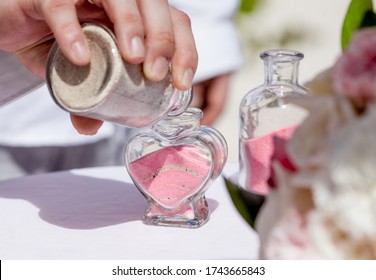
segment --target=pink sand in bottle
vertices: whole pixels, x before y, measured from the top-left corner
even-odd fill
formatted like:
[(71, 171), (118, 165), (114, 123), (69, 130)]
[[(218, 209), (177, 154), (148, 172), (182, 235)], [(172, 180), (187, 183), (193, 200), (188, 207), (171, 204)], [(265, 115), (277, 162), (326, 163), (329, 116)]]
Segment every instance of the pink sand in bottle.
[(261, 194), (265, 194), (268, 192), (268, 188), (267, 181), (270, 175), (270, 170), (271, 158), (274, 151), (273, 141), (273, 137), (277, 135), (282, 138), (289, 139), (295, 130), (297, 126), (296, 125), (281, 129), (273, 132), (263, 136), (255, 138), (250, 139), (243, 142), (246, 159), (248, 164), (247, 169), (248, 169), (246, 181), (246, 188), (253, 191)]
[(137, 182), (139, 187), (149, 196), (160, 205), (167, 209), (179, 208), (181, 203), (187, 198), (198, 192), (204, 185), (208, 178), (211, 167), (210, 158), (207, 158), (207, 154), (205, 150), (193, 145), (181, 145), (175, 146), (165, 147), (144, 156), (129, 164), (129, 170), (133, 179)]

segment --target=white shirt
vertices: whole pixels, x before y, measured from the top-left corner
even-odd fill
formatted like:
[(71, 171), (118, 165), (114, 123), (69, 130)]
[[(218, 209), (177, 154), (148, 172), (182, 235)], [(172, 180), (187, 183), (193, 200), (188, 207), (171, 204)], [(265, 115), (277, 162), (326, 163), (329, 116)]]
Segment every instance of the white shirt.
[(242, 53), (236, 28), (233, 21), (233, 17), (237, 11), (239, 4), (239, 0), (170, 0), (169, 3), (178, 9), (185, 12), (190, 17), (197, 50), (199, 55), (199, 62), (194, 81), (199, 82), (209, 79), (218, 75), (238, 70), (242, 66), (243, 60)]
[(0, 108), (0, 145), (25, 147), (78, 145), (95, 142), (109, 137), (113, 134), (114, 126), (110, 123), (105, 123), (101, 128), (96, 135), (82, 135), (77, 132), (72, 125), (70, 120), (69, 113), (64, 111), (56, 105), (50, 96), (46, 84), (8, 105)]

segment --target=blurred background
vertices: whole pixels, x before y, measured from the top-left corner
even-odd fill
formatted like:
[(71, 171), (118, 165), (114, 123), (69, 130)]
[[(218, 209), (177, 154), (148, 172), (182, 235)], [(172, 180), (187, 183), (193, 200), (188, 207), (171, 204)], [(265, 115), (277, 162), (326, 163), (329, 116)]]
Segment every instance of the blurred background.
[[(220, 131), (228, 141), (229, 153), (228, 162), (238, 162), (239, 108), (241, 100), (248, 91), (262, 84), (264, 80), (264, 63), (259, 57), (260, 53), (266, 50), (280, 48), (298, 50), (306, 56), (300, 63), (300, 83), (303, 85), (317, 74), (332, 65), (341, 53), (340, 42), (342, 23), (349, 4), (351, 0), (239, 0), (241, 4), (237, 13), (236, 1), (222, 0), (194, 0), (187, 1), (179, 0), (175, 4), (185, 4), (195, 19), (200, 32), (196, 32), (205, 51), (201, 57), (207, 55), (207, 70), (217, 72), (237, 70), (242, 60), (238, 54), (238, 45), (235, 41), (236, 50), (231, 53), (225, 43), (236, 39), (232, 26), (226, 30), (224, 23), (228, 22), (234, 10), (234, 19), (244, 59), (243, 66), (230, 77), (229, 96), (225, 102), (225, 107), (220, 116), (211, 125)], [(116, 129), (109, 123), (105, 124), (97, 135), (88, 137), (77, 134), (63, 110), (57, 110), (51, 99), (36, 93), (22, 98), (11, 106), (7, 106), (0, 111), (1, 119), (11, 119), (13, 122), (1, 122), (0, 153), (0, 179), (39, 173), (86, 167), (123, 164), (122, 150), (127, 140), (133, 133), (123, 128)], [(211, 88), (217, 102), (222, 94), (225, 95), (228, 83), (228, 72), (224, 72), (225, 81), (210, 87), (214, 78), (209, 76), (219, 74), (211, 72), (202, 78), (204, 88)], [(218, 56), (232, 66), (221, 70), (221, 63), (216, 64)], [(38, 89), (48, 95), (46, 86)]]
[(244, 58), (244, 66), (232, 76), (229, 97), (224, 110), (213, 126), (219, 130), (226, 138), (229, 148), (229, 162), (238, 162), (238, 108), (242, 98), (248, 91), (263, 83), (264, 75), (263, 63), (259, 56), (260, 52), (269, 49), (283, 48), (292, 49), (302, 52), (305, 56), (300, 65), (299, 81), (302, 85), (320, 72), (333, 64), (341, 52), (340, 37), (343, 19), (346, 13), (350, 0), (344, 0), (330, 1), (325, 0), (243, 0), (237, 17), (236, 22), (240, 41), (241, 41)]

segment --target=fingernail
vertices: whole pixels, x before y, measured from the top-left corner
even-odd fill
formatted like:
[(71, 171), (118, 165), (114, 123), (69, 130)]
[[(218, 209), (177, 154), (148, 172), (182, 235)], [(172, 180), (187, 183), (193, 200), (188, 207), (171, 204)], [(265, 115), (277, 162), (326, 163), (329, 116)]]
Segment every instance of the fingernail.
[(87, 47), (84, 43), (77, 41), (75, 42), (74, 42), (71, 48), (72, 52), (71, 54), (75, 60), (76, 63), (84, 65), (90, 62), (90, 55), (88, 45)]
[(167, 74), (169, 69), (169, 64), (168, 60), (164, 57), (158, 57), (154, 62), (151, 67), (149, 74), (151, 79), (153, 80), (157, 80), (157, 81), (161, 80), (166, 77)]
[(132, 38), (130, 48), (130, 55), (135, 58), (143, 58), (145, 54), (145, 50), (143, 42), (141, 38), (137, 36)]
[(191, 88), (194, 76), (194, 73), (192, 69), (190, 68), (188, 68), (183, 74), (181, 78), (181, 82), (183, 87), (187, 90)]

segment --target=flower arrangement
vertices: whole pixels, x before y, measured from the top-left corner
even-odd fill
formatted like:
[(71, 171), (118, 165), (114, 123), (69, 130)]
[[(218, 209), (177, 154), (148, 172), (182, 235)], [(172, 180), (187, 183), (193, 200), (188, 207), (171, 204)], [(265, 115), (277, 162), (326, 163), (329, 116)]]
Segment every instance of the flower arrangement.
[(233, 200), (241, 214), (258, 231), (260, 238), (260, 257), (267, 259), (376, 259), (376, 131), (375, 127), (376, 119), (376, 27), (376, 16), (373, 11), (372, 0), (353, 0), (350, 4), (342, 29), (342, 44), (343, 52), (332, 68), (325, 70), (306, 85), (311, 93), (309, 97), (295, 100), (296, 104), (307, 109), (309, 114), (289, 140), (274, 138), (274, 153), (272, 157), (271, 176), (268, 182), (270, 187), (267, 197), (245, 194), (227, 181), (227, 185)]

